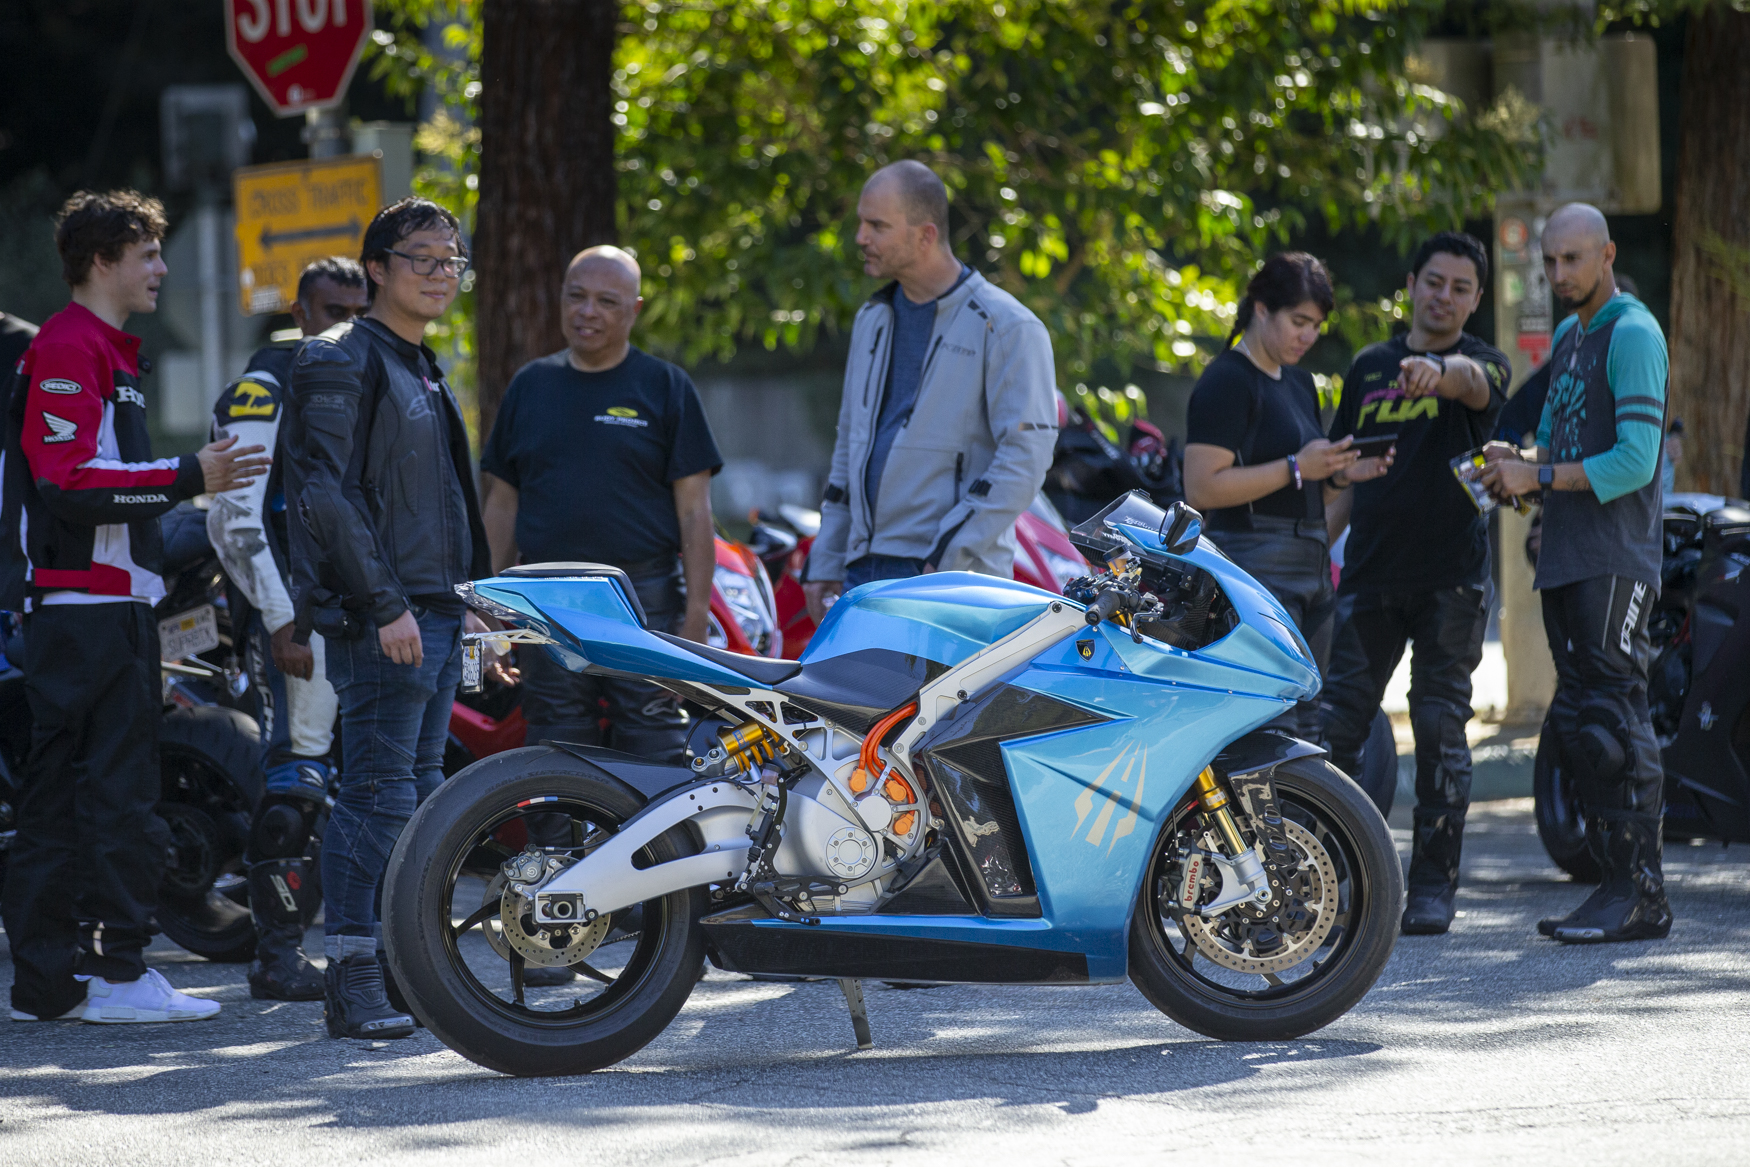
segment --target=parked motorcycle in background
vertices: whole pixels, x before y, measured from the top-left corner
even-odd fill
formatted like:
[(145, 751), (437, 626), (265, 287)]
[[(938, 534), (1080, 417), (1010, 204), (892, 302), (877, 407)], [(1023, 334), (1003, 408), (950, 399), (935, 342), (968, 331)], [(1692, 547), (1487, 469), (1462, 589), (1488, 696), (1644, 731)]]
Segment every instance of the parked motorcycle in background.
[[(1664, 836), (1674, 840), (1715, 839), (1725, 842), (1750, 842), (1750, 573), (1750, 503), (1706, 494), (1672, 493), (1664, 498), (1661, 590), (1647, 626), (1654, 659), (1649, 672), (1648, 699), (1664, 772)], [(1588, 846), (1585, 810), (1555, 734), (1546, 718), (1535, 764), (1534, 787), (1537, 828), (1551, 860), (1580, 882), (1597, 882), (1602, 873)]]

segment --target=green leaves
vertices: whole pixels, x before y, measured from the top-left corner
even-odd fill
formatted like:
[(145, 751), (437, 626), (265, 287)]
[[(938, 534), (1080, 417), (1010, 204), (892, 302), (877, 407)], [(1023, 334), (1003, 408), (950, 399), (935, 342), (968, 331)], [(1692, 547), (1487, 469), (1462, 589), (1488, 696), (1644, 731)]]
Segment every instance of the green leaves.
[[(1411, 50), (1440, 6), (1427, 0), (811, 0), (652, 0), (625, 6), (614, 81), (623, 243), (639, 254), (647, 276), (642, 336), (684, 359), (730, 355), (743, 344), (808, 349), (822, 330), (842, 331), (872, 289), (854, 245), (856, 196), (868, 175), (889, 160), (920, 158), (950, 185), (955, 251), (1036, 311), (1051, 329), (1063, 384), (1082, 382), (1098, 360), (1196, 368), (1229, 331), (1242, 287), (1261, 258), (1315, 219), (1334, 230), (1371, 224), (1391, 246), (1488, 211), (1494, 191), (1519, 185), (1537, 165), (1538, 142), (1519, 110), (1470, 111), (1413, 74)], [(434, 163), (421, 171), (420, 186), (466, 211), (476, 143), (462, 119), (477, 91), (478, 1), (379, 0), (393, 44), (380, 43), (374, 68), (408, 86), (432, 85), (455, 118), (429, 124), (419, 141)], [(1383, 334), (1390, 312), (1352, 304), (1332, 324), (1358, 344)], [(428, 53), (409, 32), (419, 20), (462, 18), (444, 40), (457, 57)]]

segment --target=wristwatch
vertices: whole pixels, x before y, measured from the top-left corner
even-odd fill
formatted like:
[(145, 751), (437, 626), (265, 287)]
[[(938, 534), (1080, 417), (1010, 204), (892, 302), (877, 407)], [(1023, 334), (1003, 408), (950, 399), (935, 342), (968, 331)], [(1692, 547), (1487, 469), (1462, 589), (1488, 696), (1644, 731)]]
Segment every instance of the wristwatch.
[(1538, 485), (1545, 490), (1553, 487), (1553, 464), (1544, 463), (1539, 466), (1537, 476)]

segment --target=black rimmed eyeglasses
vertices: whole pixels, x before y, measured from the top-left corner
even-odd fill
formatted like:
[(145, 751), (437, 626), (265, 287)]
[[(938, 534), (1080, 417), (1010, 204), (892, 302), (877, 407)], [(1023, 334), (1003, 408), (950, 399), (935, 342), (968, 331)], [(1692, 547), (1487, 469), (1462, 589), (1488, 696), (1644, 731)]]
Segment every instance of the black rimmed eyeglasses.
[(407, 259), (414, 274), (422, 276), (430, 276), (441, 266), (445, 274), (451, 278), (459, 278), (470, 268), (471, 262), (468, 258), (459, 256), (449, 257), (427, 256), (418, 256), (392, 249), (385, 249), (387, 253)]

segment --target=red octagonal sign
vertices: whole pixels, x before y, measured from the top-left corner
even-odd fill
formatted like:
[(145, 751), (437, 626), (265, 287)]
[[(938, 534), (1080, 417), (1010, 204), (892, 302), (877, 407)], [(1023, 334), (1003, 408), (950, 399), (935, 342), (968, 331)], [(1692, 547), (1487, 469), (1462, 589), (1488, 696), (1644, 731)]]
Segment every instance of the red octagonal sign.
[(280, 116), (333, 105), (342, 100), (372, 25), (371, 0), (226, 0), (226, 32), (229, 52), (269, 106)]

